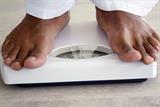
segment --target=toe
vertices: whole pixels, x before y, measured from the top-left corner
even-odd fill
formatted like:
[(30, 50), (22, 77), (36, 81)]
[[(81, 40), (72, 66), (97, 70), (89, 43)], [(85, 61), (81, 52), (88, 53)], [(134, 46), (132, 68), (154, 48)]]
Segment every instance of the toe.
[(146, 51), (143, 45), (144, 44), (139, 43), (138, 45), (138, 49), (142, 56), (142, 60), (144, 63), (145, 64), (151, 64), (154, 60), (154, 58), (149, 55)]
[(147, 54), (143, 54), (143, 56), (142, 60), (144, 63), (145, 64), (150, 64), (154, 62), (154, 58)]
[(147, 54), (143, 56), (143, 60), (144, 64), (150, 64), (154, 61), (153, 57), (152, 57)]
[(13, 48), (7, 56), (9, 56), (5, 59), (4, 63), (7, 65), (10, 65), (16, 58), (19, 52), (20, 48), (21, 47), (17, 47), (17, 46)]
[(152, 35), (154, 38), (160, 42), (160, 38), (158, 34), (158, 33), (155, 32), (155, 30), (152, 30), (153, 34)]
[(119, 56), (121, 60), (129, 62), (137, 61), (141, 60), (141, 56), (140, 52), (134, 49), (126, 43), (124, 42), (123, 42), (118, 45), (116, 45), (116, 47), (115, 51)]
[(11, 68), (15, 70), (20, 70), (22, 67), (20, 63), (15, 61), (13, 61), (15, 62), (11, 64)]
[(34, 50), (30, 55), (24, 62), (24, 67), (29, 68), (34, 68), (39, 67), (45, 63), (47, 55), (48, 54), (43, 51)]
[(2, 50), (2, 55), (4, 58), (5, 54), (6, 46), (9, 44), (9, 40), (6, 39), (2, 45), (1, 52)]
[(160, 52), (160, 42), (155, 38), (150, 36), (148, 39), (148, 41), (152, 46), (153, 47), (158, 51)]
[(146, 51), (150, 56), (154, 58), (154, 60), (157, 60), (158, 58), (158, 54), (156, 49), (154, 48), (153, 47), (150, 43), (146, 42), (144, 43), (144, 47)]
[(9, 46), (11, 47), (7, 49), (7, 48), (6, 46), (3, 52), (3, 56), (4, 62), (7, 66), (8, 65), (10, 64), (12, 60), (9, 56), (9, 53), (13, 51), (11, 50), (14, 50), (14, 46), (12, 45), (13, 46)]
[(13, 43), (9, 43), (2, 46), (2, 55), (5, 60), (8, 56), (8, 55), (13, 48), (14, 48), (14, 44)]
[(20, 70), (23, 66), (24, 61), (26, 58), (29, 52), (29, 50), (24, 48), (25, 49), (21, 49), (17, 57), (11, 64), (11, 68), (16, 70)]
[(121, 60), (129, 62), (138, 61), (141, 59), (141, 55), (137, 50), (131, 49), (129, 50), (124, 53), (123, 52), (119, 54)]

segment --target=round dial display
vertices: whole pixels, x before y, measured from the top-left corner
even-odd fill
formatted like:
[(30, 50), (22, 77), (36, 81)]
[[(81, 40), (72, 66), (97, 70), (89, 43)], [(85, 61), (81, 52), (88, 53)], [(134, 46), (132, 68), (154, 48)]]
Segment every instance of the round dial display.
[(93, 58), (101, 56), (108, 55), (107, 53), (102, 52), (95, 50), (97, 51), (85, 50), (75, 50), (77, 51), (73, 51), (60, 54), (55, 57), (63, 58), (76, 59), (84, 59)]

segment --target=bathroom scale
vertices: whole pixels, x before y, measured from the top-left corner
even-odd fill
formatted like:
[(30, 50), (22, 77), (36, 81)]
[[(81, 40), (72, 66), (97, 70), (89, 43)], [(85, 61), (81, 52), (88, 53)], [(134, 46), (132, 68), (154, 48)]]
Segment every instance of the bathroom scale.
[(153, 62), (152, 64), (146, 65), (140, 61), (134, 62), (125, 62), (121, 61), (118, 57), (110, 48), (108, 44), (107, 34), (104, 33), (99, 27), (95, 20), (88, 22), (75, 22), (71, 23), (64, 28), (59, 34), (55, 40), (53, 44), (54, 48), (52, 52), (48, 55), (46, 63), (42, 66), (34, 69), (28, 69), (24, 68), (19, 71), (14, 70), (4, 64), (1, 56), (1, 64), (0, 62), (1, 70), (1, 74), (4, 84), (9, 85), (34, 85), (32, 86), (41, 85), (58, 85), (75, 84), (79, 84), (112, 83), (138, 82), (141, 82), (148, 79), (152, 79), (156, 77), (157, 73), (157, 62)]

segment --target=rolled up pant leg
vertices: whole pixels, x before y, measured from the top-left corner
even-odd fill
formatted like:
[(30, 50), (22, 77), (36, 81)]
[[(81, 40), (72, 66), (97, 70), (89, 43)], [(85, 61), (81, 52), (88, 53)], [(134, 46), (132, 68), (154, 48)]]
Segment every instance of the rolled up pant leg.
[(63, 14), (72, 8), (75, 4), (75, 0), (25, 0), (26, 8), (26, 12), (31, 15), (41, 19), (50, 19), (56, 17), (57, 17)]
[(97, 7), (101, 9), (106, 11), (110, 11), (119, 10), (131, 13), (136, 15), (143, 16), (147, 15), (154, 6), (159, 0), (91, 0), (96, 6)]

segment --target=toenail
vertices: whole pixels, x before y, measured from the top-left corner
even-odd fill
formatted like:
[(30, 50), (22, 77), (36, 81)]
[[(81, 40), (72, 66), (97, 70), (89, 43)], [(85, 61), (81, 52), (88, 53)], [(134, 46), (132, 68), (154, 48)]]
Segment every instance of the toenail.
[(11, 58), (7, 57), (6, 60), (11, 60)]
[(31, 56), (30, 59), (32, 60), (36, 60), (36, 57), (35, 56)]
[(4, 58), (7, 58), (8, 56), (9, 55), (4, 55)]
[(16, 66), (19, 66), (21, 64), (18, 62), (14, 62), (15, 67)]
[(12, 60), (10, 59), (12, 58), (6, 58), (5, 62), (6, 64), (10, 64)]
[(21, 66), (19, 62), (13, 62), (15, 63), (11, 64), (11, 68), (16, 70), (20, 70), (21, 68)]
[(154, 61), (155, 60), (159, 59), (158, 58), (158, 55), (157, 54), (153, 54)]
[(138, 53), (134, 50), (130, 50), (126, 53), (131, 54), (132, 54), (135, 53), (133, 54)]

